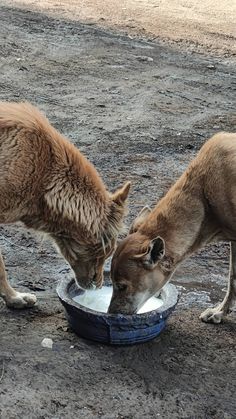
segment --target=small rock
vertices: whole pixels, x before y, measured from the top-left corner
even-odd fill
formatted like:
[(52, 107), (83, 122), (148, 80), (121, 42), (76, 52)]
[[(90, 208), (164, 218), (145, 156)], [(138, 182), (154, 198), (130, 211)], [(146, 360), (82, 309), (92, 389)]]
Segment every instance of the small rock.
[(41, 346), (45, 348), (52, 349), (53, 345), (53, 340), (50, 338), (44, 338), (41, 343)]
[(186, 149), (192, 150), (193, 148), (194, 150), (194, 145), (190, 143), (186, 145)]
[(149, 179), (153, 177), (152, 176), (147, 174), (141, 174), (141, 177)]
[(121, 397), (118, 395), (116, 395), (112, 397), (113, 399), (117, 400), (121, 400)]
[(213, 64), (209, 64), (208, 66), (207, 64), (207, 68), (210, 69), (216, 69), (216, 68)]
[(69, 331), (69, 327), (67, 326), (62, 326), (62, 331), (67, 332)]
[(27, 67), (23, 66), (22, 65), (19, 69), (19, 71), (29, 71)]
[(153, 62), (153, 58), (148, 56), (137, 56), (137, 58), (140, 62), (141, 61)]

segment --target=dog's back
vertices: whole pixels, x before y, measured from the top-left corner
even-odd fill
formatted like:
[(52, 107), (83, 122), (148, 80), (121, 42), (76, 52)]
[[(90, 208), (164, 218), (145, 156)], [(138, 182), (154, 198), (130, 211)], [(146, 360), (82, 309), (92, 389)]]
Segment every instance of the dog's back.
[[(0, 102), (0, 155), (3, 165), (0, 165), (1, 175), (4, 175), (4, 161), (8, 166), (10, 161), (16, 158), (18, 162), (20, 158), (29, 159), (30, 165), (34, 164), (43, 163), (47, 164), (50, 157), (58, 155), (60, 162), (65, 156), (65, 147), (69, 152), (73, 152), (78, 155), (79, 151), (66, 139), (52, 126), (44, 115), (35, 107), (29, 103), (10, 103)], [(22, 171), (24, 166), (20, 166)]]
[(54, 128), (40, 111), (29, 103), (0, 103), (0, 222), (13, 222), (21, 219), (25, 212), (37, 213), (44, 198), (51, 208), (56, 194), (58, 204), (59, 190), (64, 197), (66, 193), (78, 200), (82, 194), (85, 206), (85, 193), (91, 197), (98, 191), (101, 196), (108, 197), (105, 186), (93, 165), (81, 154), (79, 150)]
[[(205, 214), (208, 218), (208, 222), (224, 233), (228, 237), (231, 231), (235, 237), (236, 231), (236, 134), (224, 133), (219, 133), (206, 142), (200, 150), (197, 156), (190, 164), (186, 170), (164, 197), (158, 203), (151, 213), (142, 223), (139, 230), (148, 235), (154, 235), (153, 231), (156, 227), (158, 217), (158, 234), (162, 235), (162, 228), (166, 236), (167, 234), (172, 236), (172, 230), (177, 229), (183, 232), (184, 241), (186, 241), (185, 232), (186, 228), (192, 237), (193, 232), (186, 227), (191, 220), (196, 220), (196, 231), (199, 231), (199, 224)], [(171, 220), (171, 228), (166, 228), (165, 220)], [(187, 220), (183, 225), (183, 219)]]
[(49, 123), (45, 117), (34, 107), (27, 103), (5, 103), (1, 102), (0, 105), (0, 222), (11, 222), (21, 217), (25, 205), (34, 205), (37, 195), (39, 198), (39, 189), (44, 179), (45, 171), (50, 169), (51, 165), (50, 144), (49, 138), (53, 133), (54, 128)]
[(198, 156), (193, 163), (196, 167), (200, 175), (203, 174), (203, 189), (205, 198), (206, 198), (211, 211), (220, 223), (225, 225), (226, 229), (230, 227), (236, 230), (236, 156), (236, 134), (232, 133), (219, 133), (211, 138), (202, 148)]

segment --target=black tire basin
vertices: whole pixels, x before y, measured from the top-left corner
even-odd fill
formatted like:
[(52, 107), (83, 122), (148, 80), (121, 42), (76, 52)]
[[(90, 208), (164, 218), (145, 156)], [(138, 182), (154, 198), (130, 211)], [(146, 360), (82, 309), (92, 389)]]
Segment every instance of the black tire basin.
[[(165, 327), (167, 319), (170, 314), (174, 309), (178, 300), (178, 293), (176, 287), (172, 284), (168, 284), (162, 289), (159, 297), (163, 299), (163, 304), (159, 309), (141, 314), (130, 315), (116, 314), (111, 314), (98, 312), (85, 307), (73, 300), (74, 297), (85, 292), (77, 287), (74, 279), (64, 279), (57, 285), (57, 293), (61, 302), (65, 308), (68, 320), (73, 330), (80, 336), (84, 338), (103, 343), (114, 345), (123, 345), (132, 344), (149, 341), (159, 335)], [(106, 279), (106, 285), (110, 285)]]

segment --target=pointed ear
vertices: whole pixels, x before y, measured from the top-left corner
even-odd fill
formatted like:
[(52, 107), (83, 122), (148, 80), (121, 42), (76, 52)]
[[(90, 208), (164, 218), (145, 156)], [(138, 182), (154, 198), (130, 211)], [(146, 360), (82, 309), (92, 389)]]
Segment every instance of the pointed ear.
[(129, 231), (129, 234), (131, 234), (137, 231), (138, 229), (144, 221), (146, 217), (150, 214), (151, 210), (149, 206), (145, 206), (139, 213), (138, 215), (132, 224)]
[(119, 205), (123, 205), (127, 199), (131, 185), (131, 182), (126, 182), (123, 187), (118, 189), (115, 193), (112, 194), (112, 200)]
[(164, 257), (165, 253), (165, 244), (164, 240), (160, 237), (159, 236), (152, 240), (151, 240), (148, 246), (146, 252), (142, 253), (144, 254), (136, 255), (135, 258), (142, 260), (144, 264), (150, 268), (154, 268), (158, 262), (159, 261)]

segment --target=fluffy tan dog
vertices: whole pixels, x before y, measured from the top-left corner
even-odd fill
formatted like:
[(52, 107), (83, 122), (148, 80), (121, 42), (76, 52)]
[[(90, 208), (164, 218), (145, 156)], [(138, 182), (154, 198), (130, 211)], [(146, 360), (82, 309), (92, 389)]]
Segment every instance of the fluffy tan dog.
[[(59, 249), (74, 271), (78, 284), (85, 289), (95, 284), (101, 286), (103, 278), (103, 265), (105, 260), (113, 251), (125, 212), (125, 204), (131, 183), (127, 183), (113, 194), (109, 193), (106, 189), (94, 166), (80, 153), (78, 149), (62, 136), (35, 107), (27, 103), (0, 103), (0, 223), (13, 223), (19, 221), (23, 222), (25, 226), (48, 234), (54, 241)], [(20, 308), (34, 305), (36, 299), (34, 295), (16, 292), (7, 281), (3, 260), (0, 255), (0, 295), (9, 307)]]

